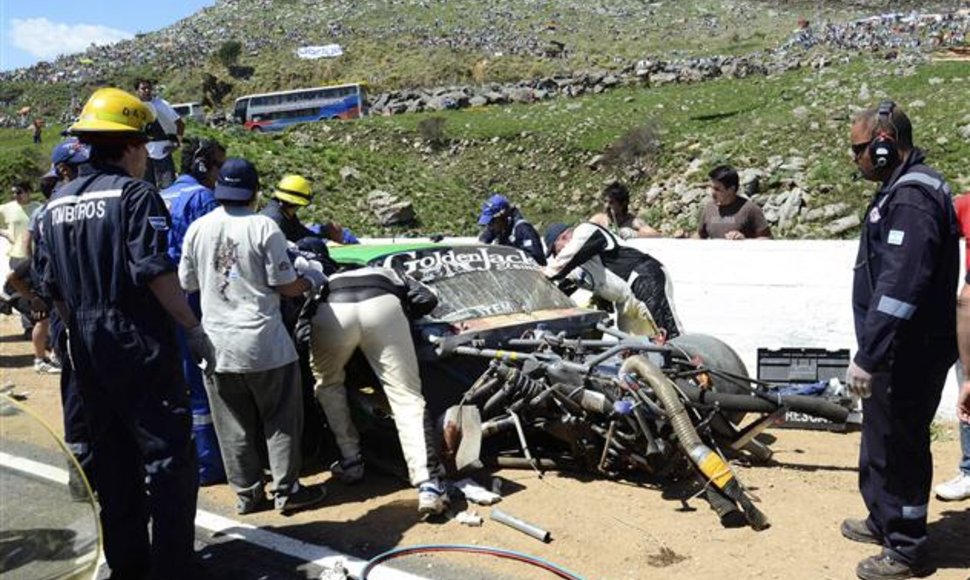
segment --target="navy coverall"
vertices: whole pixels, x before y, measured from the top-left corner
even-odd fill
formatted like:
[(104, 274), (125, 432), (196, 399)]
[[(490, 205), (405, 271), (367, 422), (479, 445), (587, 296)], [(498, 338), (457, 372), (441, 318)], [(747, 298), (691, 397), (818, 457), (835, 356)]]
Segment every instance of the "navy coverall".
[(872, 375), (872, 397), (863, 400), (863, 427), (859, 469), (859, 488), (869, 511), (867, 526), (883, 539), (884, 547), (896, 560), (917, 566), (925, 556), (927, 508), (932, 474), (929, 427), (938, 406), (948, 369), (957, 358), (955, 321), (956, 293), (959, 273), (958, 228), (949, 188), (939, 174), (923, 164), (924, 154), (915, 149), (878, 191), (869, 205), (861, 238), (853, 285), (853, 308), (858, 350), (853, 361)]
[(514, 207), (507, 219), (512, 225), (509, 232), (502, 235), (496, 235), (490, 228), (486, 227), (479, 236), (479, 241), (486, 244), (496, 243), (503, 245), (515, 247), (527, 253), (541, 266), (546, 266), (546, 259), (541, 240), (533, 225), (525, 219), (518, 209)]
[[(92, 489), (96, 489), (90, 441), (90, 433), (84, 413), (83, 404), (69, 356), (66, 351), (66, 334), (64, 324), (56, 310), (50, 312), (50, 340), (54, 351), (61, 362), (62, 370), (59, 376), (63, 418), (64, 435), (65, 443), (84, 473)], [(48, 252), (43, 233), (43, 214), (46, 210), (46, 203), (42, 208), (37, 228), (34, 234), (34, 249), (31, 260), (31, 271), (33, 280), (43, 281), (48, 263)], [(83, 489), (83, 484), (77, 479), (75, 469), (70, 469), (69, 489), (75, 499), (87, 498), (87, 491)], [(51, 300), (41, 282), (37, 284), (36, 290), (49, 304)]]
[[(169, 215), (154, 187), (128, 176), (118, 167), (91, 167), (53, 194), (44, 216), (43, 231), (49, 255), (44, 280), (51, 298), (64, 305), (70, 355), (90, 428), (106, 557), (114, 578), (189, 578), (193, 569), (194, 523), (198, 478), (191, 436), (191, 418), (187, 389), (181, 373), (174, 323), (146, 284), (176, 267), (166, 254)], [(152, 525), (150, 542), (148, 531), (149, 518)]]

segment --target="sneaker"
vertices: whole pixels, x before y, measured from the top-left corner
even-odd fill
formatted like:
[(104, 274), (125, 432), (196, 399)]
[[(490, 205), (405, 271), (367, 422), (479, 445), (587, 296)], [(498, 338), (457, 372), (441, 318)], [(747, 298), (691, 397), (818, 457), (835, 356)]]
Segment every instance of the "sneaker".
[(855, 542), (878, 545), (882, 545), (882, 538), (878, 535), (872, 532), (864, 520), (854, 519), (844, 519), (840, 527), (841, 534), (846, 538)]
[(41, 359), (34, 358), (34, 369), (37, 374), (60, 374), (61, 370), (60, 366), (55, 364), (47, 358)]
[(947, 501), (956, 501), (970, 498), (970, 475), (961, 472), (961, 473), (952, 479), (935, 487), (934, 492), (939, 499)]
[(933, 571), (898, 561), (891, 554), (883, 553), (878, 555), (872, 556), (860, 561), (856, 568), (856, 576), (863, 580), (904, 580), (929, 575)]
[(359, 454), (352, 458), (346, 458), (335, 462), (330, 466), (330, 470), (333, 476), (342, 482), (348, 484), (352, 484), (361, 481), (364, 477), (364, 463), (362, 458)]
[(260, 492), (259, 496), (238, 495), (235, 508), (237, 515), (247, 515), (269, 509), (270, 505), (269, 499), (264, 493)]
[(444, 489), (437, 480), (429, 480), (419, 485), (418, 492), (418, 513), (425, 515), (440, 515), (446, 510), (449, 499)]
[(295, 491), (284, 495), (277, 492), (275, 498), (275, 508), (283, 515), (287, 515), (316, 506), (323, 502), (326, 496), (326, 489), (322, 486), (305, 487), (298, 484), (294, 484)]

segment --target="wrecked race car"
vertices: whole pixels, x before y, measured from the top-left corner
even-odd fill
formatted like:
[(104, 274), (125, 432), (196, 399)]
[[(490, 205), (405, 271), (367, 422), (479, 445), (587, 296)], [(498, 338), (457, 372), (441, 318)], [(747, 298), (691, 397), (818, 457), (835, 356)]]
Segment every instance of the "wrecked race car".
[[(453, 473), (484, 467), (578, 470), (612, 478), (641, 476), (670, 481), (696, 477), (703, 494), (727, 526), (745, 522), (759, 531), (770, 525), (727, 462), (740, 454), (753, 461), (768, 461), (772, 451), (755, 437), (791, 410), (844, 423), (851, 402), (772, 394), (751, 380), (742, 361), (730, 347), (712, 336), (689, 333), (663, 343), (617, 331), (606, 312), (581, 307), (543, 276), (537, 265), (521, 250), (500, 246), (415, 243), (377, 246), (348, 246), (332, 249), (331, 256), (346, 269), (367, 265), (390, 267), (405, 272), (433, 288), (440, 298), (436, 309), (415, 323), (413, 332), (425, 396), (431, 415), (439, 420), (443, 461)], [(399, 448), (389, 407), (376, 379), (361, 355), (349, 363), (347, 387), (369, 464), (403, 473), (403, 463), (387, 451)]]

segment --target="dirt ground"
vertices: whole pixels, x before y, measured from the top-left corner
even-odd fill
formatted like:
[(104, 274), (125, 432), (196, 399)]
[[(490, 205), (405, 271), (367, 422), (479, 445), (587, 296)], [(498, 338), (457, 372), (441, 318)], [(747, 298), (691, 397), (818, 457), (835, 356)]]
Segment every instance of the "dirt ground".
[[(773, 523), (769, 529), (760, 533), (747, 528), (725, 529), (702, 499), (679, 500), (676, 492), (638, 483), (597, 480), (568, 474), (547, 473), (541, 478), (533, 471), (505, 470), (477, 477), (489, 487), (494, 476), (503, 480), (501, 509), (552, 531), (552, 541), (546, 545), (487, 519), (489, 508), (475, 508), (487, 518), (483, 527), (470, 528), (453, 521), (422, 522), (417, 519), (414, 492), (393, 479), (373, 473), (363, 485), (351, 487), (328, 483), (329, 500), (323, 508), (285, 518), (267, 512), (244, 517), (245, 522), (367, 558), (392, 547), (421, 544), (470, 544), (518, 550), (549, 560), (588, 579), (601, 578), (759, 578), (763, 579), (852, 578), (856, 561), (874, 553), (876, 548), (843, 540), (837, 529), (842, 518), (862, 516), (864, 507), (856, 488), (856, 469), (859, 435), (773, 429), (775, 457), (771, 466), (736, 466), (739, 477), (761, 500), (760, 506)], [(57, 376), (39, 376), (32, 371), (29, 343), (17, 338), (19, 326), (12, 317), (1, 317), (0, 322), (0, 384), (14, 383), (17, 392), (28, 394), (27, 404), (59, 429), (60, 422)], [(930, 548), (937, 579), (970, 579), (970, 502), (944, 503), (933, 499), (930, 504)], [(436, 563), (447, 561), (494, 571), (495, 576), (521, 578), (548, 578), (553, 576), (514, 563), (498, 563), (472, 556), (453, 556), (442, 560), (427, 558), (419, 570), (430, 577), (449, 578)], [(943, 425), (934, 444), (935, 484), (954, 475), (958, 448), (953, 425)], [(232, 518), (232, 494), (224, 484), (200, 490), (200, 507)], [(325, 482), (330, 474), (321, 471), (306, 478), (305, 483)]]

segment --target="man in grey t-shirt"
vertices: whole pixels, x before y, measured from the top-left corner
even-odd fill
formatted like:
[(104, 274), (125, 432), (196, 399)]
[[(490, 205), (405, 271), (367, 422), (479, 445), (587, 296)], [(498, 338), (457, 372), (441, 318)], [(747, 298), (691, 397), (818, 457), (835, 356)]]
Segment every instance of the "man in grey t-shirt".
[(769, 226), (760, 207), (749, 199), (737, 196), (739, 181), (738, 173), (731, 166), (718, 166), (709, 173), (711, 186), (712, 198), (701, 211), (695, 237), (704, 238), (720, 238), (734, 240), (756, 238), (772, 238)]
[(292, 297), (318, 289), (327, 281), (323, 274), (314, 270), (296, 271), (288, 255), (286, 241), (280, 229), (271, 219), (253, 212), (259, 181), (254, 165), (244, 159), (230, 158), (224, 162), (213, 194), (221, 206), (192, 223), (185, 234), (178, 276), (185, 291), (199, 291), (204, 327), (216, 351), (215, 371), (206, 387), (229, 484), (237, 494), (237, 514), (248, 514), (268, 506), (263, 487), (263, 471), (258, 449), (253, 444), (254, 433), (265, 434), (269, 462), (275, 486), (275, 506), (284, 514), (316, 505), (324, 499), (323, 487), (303, 488), (297, 479), (301, 468), (300, 443), (303, 425), (303, 412), (297, 352), (280, 314), (280, 296)]

